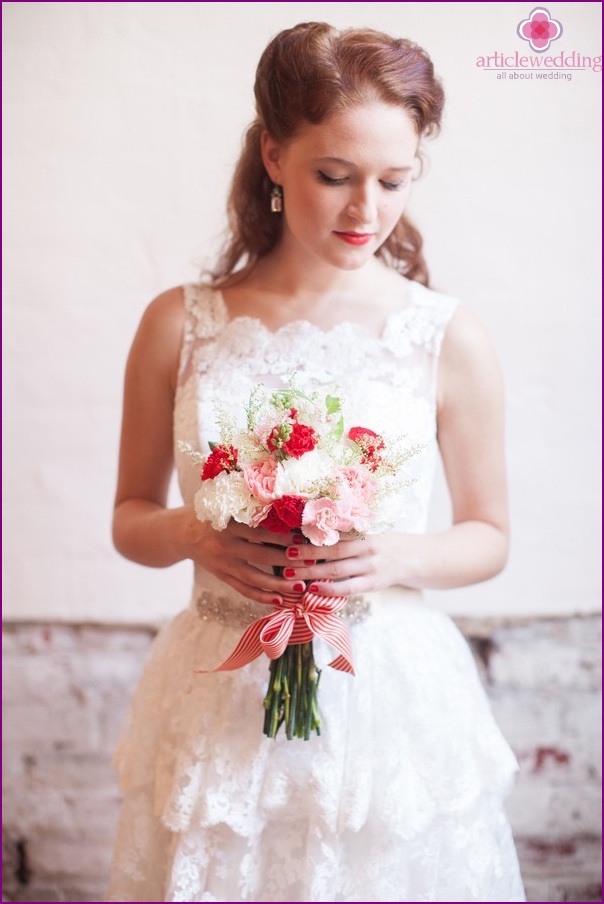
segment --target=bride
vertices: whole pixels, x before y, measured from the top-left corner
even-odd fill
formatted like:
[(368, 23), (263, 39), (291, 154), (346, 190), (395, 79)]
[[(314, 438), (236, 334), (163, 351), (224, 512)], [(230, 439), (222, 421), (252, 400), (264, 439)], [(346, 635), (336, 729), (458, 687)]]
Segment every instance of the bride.
[[(115, 850), (109, 901), (524, 901), (524, 894), (503, 801), (517, 768), (513, 755), (495, 724), (466, 644), (450, 619), (422, 601), (422, 588), (453, 588), (485, 580), (499, 573), (506, 563), (508, 535), (501, 376), (491, 344), (473, 313), (430, 288), (418, 232), (404, 215), (423, 139), (438, 131), (444, 95), (426, 53), (410, 41), (359, 28), (339, 32), (326, 24), (309, 22), (277, 34), (260, 57), (255, 86), (257, 116), (248, 130), (229, 198), (230, 237), (215, 270), (197, 284), (171, 289), (152, 301), (144, 315), (128, 359), (114, 530), (115, 546), (128, 559), (158, 568), (189, 558), (195, 566), (191, 604), (156, 637), (117, 756), (124, 803)], [(191, 501), (199, 485), (199, 472), (177, 448), (186, 441), (205, 454), (219, 437), (216, 404), (240, 418), (251, 388), (259, 382), (283, 387), (294, 372), (299, 386), (320, 386), (342, 397), (346, 423), (361, 423), (379, 433), (403, 433), (426, 450), (413, 462), (413, 479), (394, 531), (361, 539), (347, 537), (328, 547), (305, 546), (302, 561), (294, 537), (232, 522), (221, 532), (196, 518)], [(334, 593), (350, 599), (344, 611), (354, 650), (355, 678), (324, 668), (320, 693), (322, 733), (307, 741), (265, 738), (260, 715), (269, 672), (264, 656), (237, 671), (200, 675), (193, 670), (214, 668), (232, 651), (246, 626), (291, 592)], [(442, 456), (452, 505), (452, 525), (440, 533), (425, 533), (435, 454)], [(167, 485), (176, 462), (184, 505), (167, 509)]]

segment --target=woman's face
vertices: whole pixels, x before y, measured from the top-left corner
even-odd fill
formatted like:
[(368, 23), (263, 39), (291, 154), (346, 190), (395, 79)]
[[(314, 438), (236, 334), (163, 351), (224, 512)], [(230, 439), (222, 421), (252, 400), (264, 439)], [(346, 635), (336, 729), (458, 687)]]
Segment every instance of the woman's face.
[(370, 260), (392, 231), (403, 212), (409, 195), (419, 139), (411, 118), (399, 108), (377, 101), (340, 113), (317, 125), (308, 124), (290, 141), (280, 146), (267, 135), (263, 136), (263, 159), (270, 178), (283, 187), (283, 236), (280, 248), (308, 265), (321, 262), (343, 270), (355, 270)]

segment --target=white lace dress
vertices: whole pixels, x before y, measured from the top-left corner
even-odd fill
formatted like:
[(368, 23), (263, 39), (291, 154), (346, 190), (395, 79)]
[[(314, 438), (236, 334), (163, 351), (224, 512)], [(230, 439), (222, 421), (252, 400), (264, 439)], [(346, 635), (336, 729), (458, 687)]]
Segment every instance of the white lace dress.
[[(191, 604), (158, 634), (132, 706), (130, 723), (116, 756), (124, 799), (108, 901), (332, 902), (391, 901), (525, 901), (516, 854), (502, 803), (517, 770), (515, 758), (495, 724), (467, 645), (448, 616), (425, 605), (419, 592), (401, 588), (353, 599), (346, 614), (353, 646), (355, 677), (324, 667), (319, 692), (323, 734), (308, 741), (265, 738), (261, 727), (269, 661), (263, 656), (238, 671), (199, 675), (193, 669), (214, 667), (226, 658), (251, 620), (267, 613), (200, 569), (196, 572)], [(325, 332), (303, 321), (271, 333), (256, 319), (241, 317), (229, 321), (221, 294), (199, 286), (185, 286), (186, 325), (175, 411), (175, 440), (189, 441), (207, 452), (207, 441), (219, 437), (214, 418), (216, 402), (242, 415), (241, 405), (257, 382), (276, 387), (295, 371), (298, 385), (315, 382), (327, 385), (343, 399), (346, 421), (426, 445), (426, 451), (413, 460), (414, 481), (397, 529), (414, 532), (424, 531), (435, 456), (435, 384), (439, 349), (456, 302), (414, 283), (403, 282), (401, 310), (389, 316), (379, 340), (349, 322)], [(189, 502), (199, 484), (199, 469), (179, 451), (175, 452), (183, 498)], [(315, 639), (317, 657), (329, 662), (332, 652)]]

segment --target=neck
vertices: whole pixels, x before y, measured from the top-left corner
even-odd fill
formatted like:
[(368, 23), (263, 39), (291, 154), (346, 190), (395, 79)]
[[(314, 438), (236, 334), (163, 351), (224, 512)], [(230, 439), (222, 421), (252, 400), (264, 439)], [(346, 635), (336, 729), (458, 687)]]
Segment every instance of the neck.
[(282, 247), (278, 247), (268, 255), (260, 260), (254, 269), (252, 280), (267, 291), (278, 295), (282, 298), (308, 298), (327, 297), (334, 294), (343, 295), (368, 291), (375, 283), (376, 278), (387, 269), (383, 263), (374, 257), (362, 267), (354, 270), (341, 270), (316, 260), (311, 263), (293, 259)]

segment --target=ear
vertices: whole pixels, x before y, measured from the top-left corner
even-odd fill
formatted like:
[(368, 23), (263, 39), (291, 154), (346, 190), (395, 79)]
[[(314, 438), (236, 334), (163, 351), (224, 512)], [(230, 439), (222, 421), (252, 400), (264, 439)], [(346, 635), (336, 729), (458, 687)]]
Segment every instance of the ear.
[(269, 177), (274, 183), (281, 184), (281, 158), (283, 150), (283, 145), (279, 143), (269, 135), (268, 131), (263, 131), (261, 135), (261, 153), (264, 166)]

